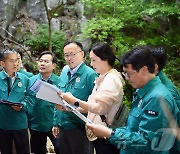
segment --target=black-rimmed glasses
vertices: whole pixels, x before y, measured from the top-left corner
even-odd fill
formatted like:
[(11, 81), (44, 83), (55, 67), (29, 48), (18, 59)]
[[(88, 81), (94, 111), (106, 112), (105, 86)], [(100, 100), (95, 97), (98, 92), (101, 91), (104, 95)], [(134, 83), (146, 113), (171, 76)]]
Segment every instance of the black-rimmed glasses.
[(135, 71), (131, 73), (123, 72), (122, 71), (122, 75), (126, 78), (131, 78), (131, 76), (135, 73), (137, 72)]
[(79, 51), (75, 53), (65, 54), (64, 53), (64, 57), (67, 59), (69, 57), (74, 58), (77, 53), (78, 55), (78, 53), (83, 51)]

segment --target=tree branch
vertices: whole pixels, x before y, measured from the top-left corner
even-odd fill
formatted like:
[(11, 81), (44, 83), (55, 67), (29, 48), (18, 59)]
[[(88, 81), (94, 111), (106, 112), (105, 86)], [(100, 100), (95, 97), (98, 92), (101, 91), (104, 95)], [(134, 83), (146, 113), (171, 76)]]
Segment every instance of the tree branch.
[(13, 40), (9, 38), (5, 37), (3, 37), (0, 33), (0, 38), (2, 41), (7, 40), (7, 41), (12, 43), (18, 46), (24, 50), (22, 51), (25, 51), (31, 61), (33, 61), (33, 60), (27, 51), (24, 46)]

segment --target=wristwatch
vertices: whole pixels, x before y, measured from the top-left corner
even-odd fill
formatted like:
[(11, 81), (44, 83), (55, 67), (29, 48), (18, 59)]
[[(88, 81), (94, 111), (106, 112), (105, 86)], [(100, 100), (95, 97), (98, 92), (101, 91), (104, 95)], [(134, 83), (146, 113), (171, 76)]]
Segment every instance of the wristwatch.
[(74, 104), (76, 107), (79, 107), (79, 104), (80, 100), (78, 98)]

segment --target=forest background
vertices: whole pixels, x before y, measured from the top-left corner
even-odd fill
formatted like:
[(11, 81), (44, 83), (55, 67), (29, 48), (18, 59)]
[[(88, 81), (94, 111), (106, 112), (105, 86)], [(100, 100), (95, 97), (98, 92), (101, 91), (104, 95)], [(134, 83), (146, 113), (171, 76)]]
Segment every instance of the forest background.
[[(6, 33), (1, 33), (0, 37), (1, 43), (1, 47), (4, 47), (10, 44), (11, 47), (18, 46), (23, 52), (25, 59), (22, 60), (30, 66), (32, 73), (37, 73), (36, 57), (38, 57), (39, 53), (45, 50), (49, 50), (56, 53), (58, 60), (58, 68), (54, 71), (60, 75), (60, 71), (65, 64), (62, 51), (63, 45), (66, 40), (76, 40), (82, 42), (87, 39), (89, 44), (85, 47), (86, 53), (93, 44), (99, 41), (106, 42), (112, 47), (117, 57), (121, 57), (121, 55), (136, 46), (141, 45), (150, 45), (163, 46), (168, 54), (168, 61), (166, 66), (163, 71), (172, 81), (176, 85), (179, 90), (180, 88), (180, 80), (179, 76), (180, 72), (180, 9), (180, 0), (82, 0), (78, 1), (83, 7), (83, 11), (80, 13), (72, 13), (74, 5), (66, 5), (69, 4), (73, 4), (73, 0), (70, 1), (66, 0), (58, 0), (56, 7), (50, 8), (46, 0), (40, 0), (44, 7), (46, 14), (47, 22), (38, 22), (33, 30), (28, 32), (22, 32), (22, 26), (18, 26), (15, 33), (19, 35), (23, 33), (23, 37), (18, 38), (10, 36), (13, 35), (9, 29), (5, 28)], [(71, 34), (66, 31), (62, 25), (59, 29), (53, 30), (53, 26), (52, 19), (58, 19), (62, 20), (65, 14), (75, 17), (76, 16), (81, 16), (81, 22), (79, 22), (80, 26), (73, 27), (71, 30)], [(131, 101), (133, 89), (128, 84), (124, 87), (125, 93), (124, 102), (129, 105)], [(28, 2), (25, 0), (19, 0), (19, 4), (22, 6)], [(118, 62), (114, 66), (119, 70), (121, 69)], [(77, 31), (82, 34), (77, 37)], [(0, 28), (4, 29), (1, 22)], [(76, 24), (71, 21), (70, 25)], [(17, 16), (11, 19), (16, 20)], [(89, 63), (89, 59), (87, 57), (87, 63)]]

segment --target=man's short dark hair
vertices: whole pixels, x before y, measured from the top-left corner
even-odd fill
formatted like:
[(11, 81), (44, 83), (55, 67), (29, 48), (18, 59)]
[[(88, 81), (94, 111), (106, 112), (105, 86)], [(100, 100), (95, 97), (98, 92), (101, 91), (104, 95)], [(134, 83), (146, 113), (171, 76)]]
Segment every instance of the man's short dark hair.
[(155, 62), (158, 66), (158, 71), (160, 71), (165, 67), (167, 60), (167, 55), (163, 47), (161, 47), (149, 46), (149, 48), (153, 55), (155, 59)]
[(49, 54), (52, 56), (52, 62), (57, 64), (57, 59), (56, 55), (52, 52), (48, 51), (44, 51), (40, 54), (39, 59), (44, 55)]
[(68, 45), (72, 43), (76, 44), (84, 53), (84, 58), (86, 56), (86, 52), (84, 51), (83, 46), (80, 42), (74, 41), (68, 41), (65, 43), (63, 48)]
[(150, 73), (154, 73), (155, 71), (155, 61), (154, 57), (152, 53), (149, 49), (148, 46), (139, 46), (124, 54), (121, 59), (121, 64), (123, 67), (127, 67), (127, 64), (131, 64), (133, 69), (137, 71), (138, 71), (144, 66), (146, 66), (148, 69)]
[(23, 53), (21, 51), (17, 50), (17, 52), (20, 56), (22, 60), (23, 58)]

